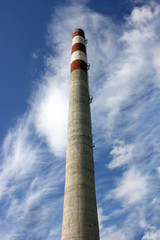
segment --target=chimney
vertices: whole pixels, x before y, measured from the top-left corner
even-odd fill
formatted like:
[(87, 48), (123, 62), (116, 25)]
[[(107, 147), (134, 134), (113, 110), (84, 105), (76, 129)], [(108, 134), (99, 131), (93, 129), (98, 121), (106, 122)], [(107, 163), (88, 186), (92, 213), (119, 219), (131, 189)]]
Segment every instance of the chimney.
[(88, 70), (85, 34), (82, 29), (74, 29), (72, 36), (71, 70), (70, 79), (69, 113), (68, 118), (68, 137), (67, 144), (66, 165), (65, 188), (62, 231), (62, 240), (99, 240), (99, 232), (97, 212), (94, 171), (93, 152), (90, 106), (90, 98), (88, 84)]

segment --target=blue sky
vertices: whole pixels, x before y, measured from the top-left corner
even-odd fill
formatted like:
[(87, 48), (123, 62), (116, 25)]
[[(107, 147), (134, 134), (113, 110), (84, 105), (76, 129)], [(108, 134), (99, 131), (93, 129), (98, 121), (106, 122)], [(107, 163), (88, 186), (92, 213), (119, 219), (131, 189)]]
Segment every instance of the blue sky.
[(10, 1), (1, 1), (0, 16), (0, 25), (1, 39), (0, 43), (1, 87), (0, 101), (1, 107), (0, 142), (1, 146), (0, 161), (0, 239), (7, 240), (39, 240), (43, 239), (50, 240), (61, 238), (64, 184), (68, 102), (69, 90), (71, 39), (72, 32), (76, 27), (84, 29), (88, 43), (87, 47), (88, 61), (91, 65), (89, 72), (90, 92), (94, 97), (91, 106), (93, 132), (95, 169), (96, 179), (96, 189), (101, 240), (160, 240), (160, 190), (159, 186), (160, 174), (160, 124), (159, 120), (160, 92), (160, 48), (159, 44), (160, 40), (159, 22), (160, 18), (160, 5), (158, 1), (127, 0), (115, 1), (41, 1)]

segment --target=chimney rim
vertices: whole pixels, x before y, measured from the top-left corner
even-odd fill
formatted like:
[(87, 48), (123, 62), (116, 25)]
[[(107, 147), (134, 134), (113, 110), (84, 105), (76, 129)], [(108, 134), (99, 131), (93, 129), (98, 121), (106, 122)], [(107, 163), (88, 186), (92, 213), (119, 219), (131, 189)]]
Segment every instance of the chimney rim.
[(80, 28), (76, 28), (72, 33), (72, 38), (75, 36), (79, 35), (85, 38), (85, 35), (84, 30)]

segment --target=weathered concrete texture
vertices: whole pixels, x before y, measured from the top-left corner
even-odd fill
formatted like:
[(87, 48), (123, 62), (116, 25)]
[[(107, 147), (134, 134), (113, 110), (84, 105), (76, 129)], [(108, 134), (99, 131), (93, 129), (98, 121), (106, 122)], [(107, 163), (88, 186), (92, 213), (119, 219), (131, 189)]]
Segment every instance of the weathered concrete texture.
[(99, 240), (99, 233), (97, 213), (96, 198), (95, 190), (94, 169), (93, 157), (92, 142), (91, 126), (90, 107), (89, 101), (88, 78), (87, 73), (81, 69), (77, 69), (71, 73), (70, 86), (69, 111), (68, 128), (68, 139), (67, 148), (66, 169), (65, 191), (64, 204), (63, 219), (62, 236), (62, 240)]

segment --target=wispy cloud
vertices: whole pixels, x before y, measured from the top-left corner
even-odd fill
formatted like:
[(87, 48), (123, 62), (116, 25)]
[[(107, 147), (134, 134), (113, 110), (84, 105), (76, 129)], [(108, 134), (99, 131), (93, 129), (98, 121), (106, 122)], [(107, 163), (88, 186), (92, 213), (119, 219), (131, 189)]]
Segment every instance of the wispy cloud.
[[(61, 219), (62, 205), (63, 207), (62, 194), (59, 187), (64, 181), (64, 162), (54, 158), (42, 141), (36, 138), (35, 132), (32, 121), (29, 117), (31, 115), (25, 115), (24, 118), (20, 119), (16, 127), (9, 132), (2, 147), (3, 153), (2, 158), (3, 156), (4, 161), (1, 167), (1, 174), (0, 181), (1, 179), (0, 205), (2, 210), (1, 220), (5, 221), (0, 224), (1, 231), (0, 236), (2, 239), (5, 235), (5, 231), (10, 233), (6, 239), (38, 239), (40, 236), (44, 238), (50, 234), (50, 224), (49, 220), (55, 221), (55, 219)], [(59, 208), (59, 212), (55, 213), (55, 209)], [(59, 205), (61, 202), (61, 208)]]
[[(84, 29), (89, 42), (87, 47), (88, 53), (88, 60), (91, 65), (89, 75), (90, 91), (94, 96), (92, 107), (93, 133), (96, 144), (95, 154), (100, 160), (95, 162), (102, 179), (99, 179), (97, 187), (99, 212), (101, 239), (115, 239), (126, 240), (140, 239), (147, 240), (152, 239), (156, 240), (159, 232), (159, 214), (160, 210), (159, 181), (160, 176), (159, 147), (158, 143), (160, 134), (159, 121), (159, 108), (160, 102), (159, 75), (160, 67), (159, 54), (160, 50), (159, 43), (160, 37), (159, 30), (160, 6), (154, 2), (149, 3), (140, 7), (135, 7), (130, 15), (125, 17), (125, 22), (117, 26), (112, 19), (86, 7), (84, 2), (79, 3), (75, 2), (56, 9), (54, 13), (48, 28), (47, 44), (51, 47), (52, 54), (45, 57), (45, 73), (37, 84), (37, 89), (31, 96), (29, 109), (13, 129), (9, 130), (2, 147), (2, 160), (0, 180), (1, 185), (0, 194), (0, 206), (2, 210), (0, 228), (0, 239), (60, 239), (62, 215), (66, 140), (70, 62), (71, 34), (73, 29), (79, 27)], [(100, 155), (99, 149), (106, 151), (107, 159)], [(98, 193), (100, 188), (103, 194)]]
[(147, 231), (146, 230), (145, 236), (143, 236), (142, 240), (148, 240), (153, 239), (154, 240), (158, 240), (160, 235), (160, 230), (157, 230), (156, 227), (154, 227), (150, 226)]

